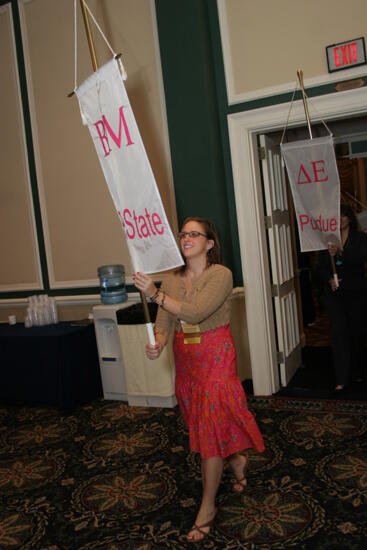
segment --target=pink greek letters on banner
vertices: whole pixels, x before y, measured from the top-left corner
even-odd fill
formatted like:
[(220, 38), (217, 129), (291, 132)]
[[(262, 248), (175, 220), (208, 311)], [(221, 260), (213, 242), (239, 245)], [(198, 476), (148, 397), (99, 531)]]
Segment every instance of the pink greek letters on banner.
[(101, 141), (105, 156), (108, 156), (112, 150), (107, 135), (106, 130), (119, 149), (121, 147), (122, 137), (122, 125), (123, 125), (126, 141), (125, 145), (128, 146), (133, 144), (123, 111), (124, 107), (120, 105), (119, 112), (119, 132), (117, 137), (112, 129), (105, 115), (103, 115), (101, 120), (98, 120), (95, 124), (97, 131)]
[[(313, 183), (317, 183), (321, 182), (328, 181), (328, 177), (325, 173), (325, 164), (324, 160), (317, 160), (311, 162), (312, 168), (312, 172), (307, 172), (307, 171), (303, 163), (301, 161), (298, 177), (297, 184)], [(320, 172), (324, 177), (323, 179), (318, 176)]]

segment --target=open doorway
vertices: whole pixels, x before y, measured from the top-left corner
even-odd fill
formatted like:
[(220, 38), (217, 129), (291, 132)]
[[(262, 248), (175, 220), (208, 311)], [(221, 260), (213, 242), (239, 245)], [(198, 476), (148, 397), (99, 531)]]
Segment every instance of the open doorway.
[[(329, 321), (326, 309), (323, 285), (318, 272), (318, 252), (301, 253), (300, 250), (292, 200), (288, 191), (289, 203), (289, 226), (292, 233), (292, 256), (295, 275), (294, 287), (297, 297), (297, 306), (298, 326), (300, 334), (302, 368), (298, 369), (279, 393), (285, 395), (312, 397), (331, 397), (335, 383)], [(335, 139), (335, 149), (341, 189), (341, 199), (343, 203), (350, 205), (362, 222), (362, 229), (367, 230), (365, 219), (367, 213), (367, 116), (327, 123)], [(367, 399), (367, 367), (362, 382), (352, 383), (342, 397), (354, 399)], [(288, 141), (296, 141), (309, 138), (307, 127), (292, 128), (287, 134)], [(273, 144), (280, 144), (281, 132), (273, 132), (265, 135)], [(324, 135), (326, 131), (323, 125), (312, 125), (313, 137)], [(263, 185), (267, 181), (262, 173)], [(367, 347), (364, 354), (367, 360)], [(269, 253), (269, 262), (273, 261)], [(270, 250), (272, 244), (267, 242)], [(279, 345), (279, 334), (276, 335)], [(260, 147), (262, 143), (261, 137), (259, 143)]]
[[(257, 135), (282, 130), (289, 114), (290, 103), (280, 103), (275, 105), (228, 114), (228, 124), (240, 250), (246, 302), (246, 312), (252, 379), (255, 396), (276, 394), (281, 387), (275, 337), (274, 316), (269, 269), (263, 202)], [(367, 114), (367, 86), (343, 92), (314, 96), (310, 105), (312, 121), (318, 121), (322, 118), (328, 122), (342, 120), (357, 119)], [(303, 102), (297, 100), (292, 103), (292, 112), (289, 122), (290, 130), (304, 124), (305, 118)]]

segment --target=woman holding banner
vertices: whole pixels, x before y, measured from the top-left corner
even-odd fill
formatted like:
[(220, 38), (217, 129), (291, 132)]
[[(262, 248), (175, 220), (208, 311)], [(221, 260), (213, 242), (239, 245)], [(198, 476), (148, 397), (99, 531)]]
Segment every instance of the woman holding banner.
[[(358, 223), (352, 208), (347, 205), (341, 205), (340, 229), (342, 248), (329, 243), (329, 249), (319, 253), (319, 263), (320, 273), (326, 288), (326, 304), (330, 323), (336, 383), (335, 392), (343, 391), (351, 381), (361, 381), (362, 373), (362, 359), (361, 355), (366, 327), (367, 295), (367, 279), (365, 273), (365, 265), (367, 261), (367, 234), (358, 231)], [(338, 279), (338, 283), (333, 279), (332, 264), (330, 256), (334, 258)]]
[(193, 217), (186, 220), (179, 235), (180, 247), (186, 265), (165, 277), (161, 288), (157, 289), (152, 279), (143, 273), (135, 273), (134, 278), (136, 287), (159, 306), (155, 327), (156, 345), (146, 345), (147, 356), (151, 359), (158, 359), (169, 338), (170, 331), (174, 328), (174, 352), (176, 368), (175, 391), (181, 412), (188, 427), (191, 451), (200, 453), (203, 491), (201, 505), (194, 524), (187, 536), (188, 542), (198, 542), (205, 538), (213, 524), (217, 511), (215, 503), (216, 494), (222, 477), (224, 459), (228, 460), (235, 477), (233, 491), (242, 492), (246, 486), (246, 472), (248, 464), (246, 449), (253, 448), (260, 452), (264, 450), (263, 440), (254, 418), (247, 408), (246, 398), (236, 370), (235, 348), (229, 325), (231, 296), (233, 285), (231, 271), (221, 264), (220, 245), (215, 227), (209, 220)]

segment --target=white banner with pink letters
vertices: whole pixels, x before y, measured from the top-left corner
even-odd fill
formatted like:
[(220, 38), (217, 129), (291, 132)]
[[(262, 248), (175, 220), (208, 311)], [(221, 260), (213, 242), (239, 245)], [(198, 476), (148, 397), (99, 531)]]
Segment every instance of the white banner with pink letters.
[(141, 271), (149, 274), (168, 270), (184, 264), (182, 258), (168, 222), (157, 186), (135, 119), (125, 88), (117, 60), (113, 59), (101, 67), (76, 89), (83, 123), (88, 125), (107, 183), (124, 230), (134, 271)]
[(332, 138), (331, 136), (281, 144), (281, 150), (286, 166), (291, 187), (299, 231), (300, 244), (302, 252), (324, 249), (328, 248), (328, 243), (340, 243), (340, 231), (339, 227), (340, 213), (340, 185)]

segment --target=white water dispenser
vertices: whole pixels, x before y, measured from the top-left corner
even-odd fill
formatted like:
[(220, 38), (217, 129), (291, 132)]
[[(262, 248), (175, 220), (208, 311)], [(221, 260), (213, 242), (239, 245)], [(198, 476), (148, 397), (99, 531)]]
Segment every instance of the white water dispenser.
[(99, 305), (93, 307), (93, 314), (98, 351), (104, 399), (128, 401), (126, 381), (118, 327), (116, 315), (116, 311), (124, 308), (130, 306), (133, 302), (121, 304)]

